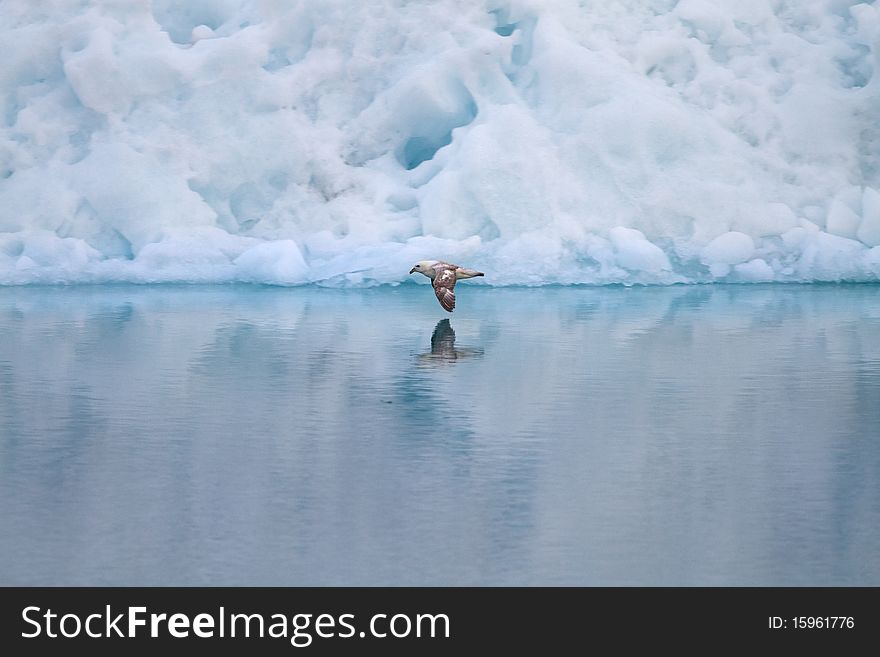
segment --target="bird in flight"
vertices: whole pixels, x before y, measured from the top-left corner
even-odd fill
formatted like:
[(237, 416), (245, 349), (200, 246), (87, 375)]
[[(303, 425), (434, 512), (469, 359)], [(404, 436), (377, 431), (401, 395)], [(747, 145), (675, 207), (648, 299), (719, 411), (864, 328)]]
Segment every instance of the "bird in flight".
[(455, 295), (453, 289), (458, 280), (484, 276), (484, 273), (472, 269), (462, 268), (457, 265), (437, 260), (427, 260), (416, 263), (410, 271), (410, 274), (417, 272), (430, 278), (437, 298), (443, 308), (448, 312), (452, 312), (455, 306)]

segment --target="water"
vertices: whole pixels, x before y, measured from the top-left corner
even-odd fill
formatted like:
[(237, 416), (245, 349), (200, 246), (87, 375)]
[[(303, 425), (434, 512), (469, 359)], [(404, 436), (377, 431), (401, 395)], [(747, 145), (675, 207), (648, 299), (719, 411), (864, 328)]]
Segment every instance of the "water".
[(457, 312), (447, 319), (426, 286), (351, 291), (249, 287), (144, 287), (0, 288), (0, 584), (419, 585), (879, 585), (880, 579), (880, 289), (876, 286), (696, 286), (661, 288), (490, 289), (461, 285)]

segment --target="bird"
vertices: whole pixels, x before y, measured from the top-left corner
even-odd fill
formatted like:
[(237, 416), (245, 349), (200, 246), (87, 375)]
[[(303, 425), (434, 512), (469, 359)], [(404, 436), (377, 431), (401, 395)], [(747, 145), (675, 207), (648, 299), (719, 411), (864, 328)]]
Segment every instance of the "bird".
[(412, 274), (418, 272), (430, 278), (439, 303), (447, 312), (452, 312), (455, 307), (455, 295), (453, 289), (458, 280), (484, 276), (484, 273), (471, 269), (463, 268), (457, 265), (437, 260), (424, 260), (416, 263), (408, 273)]

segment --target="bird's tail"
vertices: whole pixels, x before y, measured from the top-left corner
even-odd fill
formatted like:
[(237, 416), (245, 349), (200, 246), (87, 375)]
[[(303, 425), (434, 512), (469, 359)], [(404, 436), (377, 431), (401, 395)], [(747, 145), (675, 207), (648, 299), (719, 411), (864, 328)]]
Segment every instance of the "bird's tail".
[(484, 276), (484, 273), (471, 269), (459, 268), (456, 273), (458, 279), (466, 279), (476, 277)]

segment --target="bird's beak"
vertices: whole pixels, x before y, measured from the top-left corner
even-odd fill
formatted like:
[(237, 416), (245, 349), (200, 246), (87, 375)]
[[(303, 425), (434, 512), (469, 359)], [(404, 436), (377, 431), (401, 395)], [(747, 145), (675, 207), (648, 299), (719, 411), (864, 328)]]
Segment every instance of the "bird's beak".
[(411, 274), (415, 272), (416, 270), (416, 269), (414, 266), (410, 271), (409, 273)]

